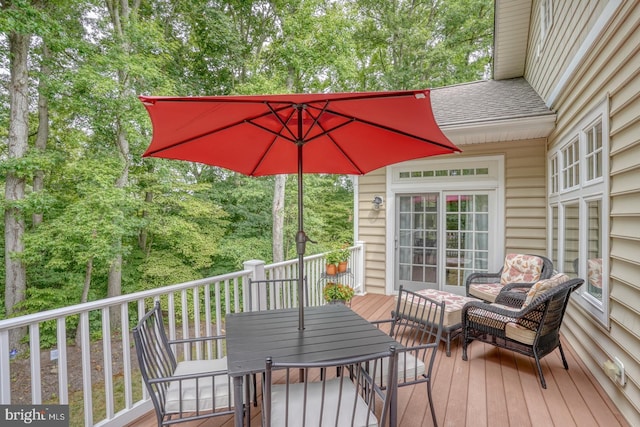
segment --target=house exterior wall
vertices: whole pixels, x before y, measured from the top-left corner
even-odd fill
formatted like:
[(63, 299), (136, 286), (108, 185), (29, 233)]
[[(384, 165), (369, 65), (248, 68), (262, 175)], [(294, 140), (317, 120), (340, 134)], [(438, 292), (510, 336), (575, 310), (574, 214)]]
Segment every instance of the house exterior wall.
[[(610, 266), (609, 276), (609, 326), (604, 326), (573, 300), (568, 308), (563, 327), (564, 335), (631, 425), (640, 425), (640, 90), (640, 4), (636, 1), (575, 1), (554, 1), (554, 25), (549, 52), (545, 52), (541, 61), (532, 60), (536, 47), (535, 38), (530, 41), (529, 50), (530, 61), (525, 76), (533, 87), (557, 114), (557, 127), (549, 138), (549, 149), (553, 149), (566, 140), (581, 118), (604, 100), (608, 100), (609, 108), (609, 249), (608, 258)], [(570, 52), (577, 52), (576, 48), (586, 36), (601, 12), (615, 4), (610, 21), (603, 25), (584, 55), (568, 77), (565, 69), (574, 56), (559, 57), (560, 47), (566, 44)], [(628, 381), (624, 387), (616, 384), (605, 375), (602, 368), (603, 361), (616, 357), (623, 361)], [(556, 96), (549, 98), (564, 73), (566, 81)], [(537, 34), (539, 24), (535, 18), (530, 34)]]
[[(498, 155), (505, 155), (505, 253), (518, 252), (546, 254), (546, 220), (545, 153), (546, 141), (542, 139), (531, 140), (464, 145), (459, 145), (463, 152), (455, 157)], [(385, 293), (385, 275), (388, 268), (393, 268), (393, 254), (387, 254), (385, 249), (386, 241), (385, 236), (388, 216), (394, 213), (385, 211), (386, 205), (379, 210), (373, 210), (371, 202), (375, 195), (384, 195), (386, 191), (386, 167), (358, 178), (358, 240), (366, 241), (365, 280), (365, 291), (373, 293)]]
[(548, 99), (553, 89), (558, 83), (569, 64), (579, 51), (580, 47), (597, 21), (608, 1), (598, 0), (572, 0), (552, 1), (553, 17), (553, 22), (543, 41), (540, 33), (541, 17), (538, 12), (540, 0), (534, 0), (532, 7), (531, 28), (529, 35), (529, 44), (526, 61), (525, 78), (543, 99)]

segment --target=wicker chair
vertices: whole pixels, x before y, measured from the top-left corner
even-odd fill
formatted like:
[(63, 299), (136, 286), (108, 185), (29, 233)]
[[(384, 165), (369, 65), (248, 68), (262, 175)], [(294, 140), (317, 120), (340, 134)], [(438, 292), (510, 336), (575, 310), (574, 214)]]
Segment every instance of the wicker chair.
[[(387, 352), (352, 357), (324, 362), (286, 362), (267, 358), (263, 394), (263, 426), (292, 426), (320, 426), (351, 427), (395, 426), (397, 422), (396, 400), (397, 396), (397, 354), (393, 345)], [(374, 379), (382, 369), (383, 362), (391, 367), (385, 380), (385, 388), (380, 387)], [(296, 371), (304, 372), (303, 382), (298, 382)], [(336, 367), (336, 375), (330, 376), (333, 367)], [(277, 374), (278, 380), (273, 379)], [(279, 379), (284, 376), (284, 381)]]
[(554, 273), (553, 263), (548, 258), (539, 255), (521, 254), (506, 254), (505, 261), (503, 267), (496, 273), (471, 273), (466, 280), (466, 296), (478, 298), (488, 302), (494, 302), (502, 287), (510, 283), (519, 283), (521, 288), (526, 290), (539, 280), (550, 278)]
[[(406, 386), (424, 382), (427, 386), (428, 398), (434, 426), (438, 426), (433, 402), (431, 384), (433, 367), (437, 350), (442, 336), (445, 307), (445, 303), (436, 301), (420, 294), (399, 287), (396, 309), (391, 314), (391, 319), (370, 322), (380, 328), (389, 329), (389, 333), (402, 347), (398, 348), (398, 387)], [(380, 375), (386, 375), (387, 366), (384, 365)]]
[(462, 311), (463, 335), (462, 359), (467, 361), (467, 347), (472, 341), (476, 340), (514, 351), (534, 358), (542, 387), (546, 386), (540, 363), (540, 359), (558, 348), (565, 368), (569, 369), (560, 340), (560, 329), (570, 294), (584, 283), (584, 279), (569, 279), (565, 274), (558, 274), (552, 278), (541, 280), (530, 288), (524, 301), (518, 296), (509, 291), (502, 292), (493, 304), (482, 302), (468, 302)]
[[(133, 331), (136, 352), (142, 376), (156, 411), (158, 426), (162, 426), (212, 417), (233, 414), (233, 402), (232, 385), (227, 374), (227, 360), (221, 354), (224, 348), (224, 336), (204, 337), (169, 341), (164, 330), (160, 305), (157, 301), (153, 309), (145, 314)], [(199, 353), (204, 353), (204, 349), (209, 347), (212, 355), (219, 357), (205, 360), (185, 360), (178, 363), (171, 347), (176, 344), (186, 345), (188, 350), (184, 356), (188, 358), (194, 346), (201, 346)]]

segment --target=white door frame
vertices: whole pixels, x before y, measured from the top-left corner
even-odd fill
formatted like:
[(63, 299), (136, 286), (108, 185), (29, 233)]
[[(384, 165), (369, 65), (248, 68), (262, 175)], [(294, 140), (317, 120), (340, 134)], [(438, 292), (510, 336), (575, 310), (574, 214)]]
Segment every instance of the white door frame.
[[(397, 193), (424, 193), (432, 191), (471, 191), (492, 190), (496, 192), (496, 211), (492, 225), (495, 231), (491, 234), (490, 248), (495, 248), (494, 254), (490, 252), (489, 271), (497, 271), (504, 258), (505, 234), (505, 225), (504, 155), (499, 155), (489, 156), (449, 157), (445, 159), (432, 158), (411, 161), (387, 167), (386, 176), (386, 212), (387, 210), (385, 264), (391, 268), (386, 268), (385, 279), (385, 292), (388, 296), (394, 293), (395, 267), (395, 250), (396, 210), (395, 201)], [(471, 169), (488, 168), (487, 174), (469, 176), (439, 176), (400, 178), (400, 173), (415, 172), (424, 170), (437, 171)]]

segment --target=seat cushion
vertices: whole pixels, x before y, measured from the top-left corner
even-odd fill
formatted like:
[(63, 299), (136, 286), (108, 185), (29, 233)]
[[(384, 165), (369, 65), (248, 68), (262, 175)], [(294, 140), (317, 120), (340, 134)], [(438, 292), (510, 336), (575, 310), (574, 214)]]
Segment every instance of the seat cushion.
[[(165, 408), (166, 413), (178, 413), (180, 409), (180, 401), (182, 401), (182, 412), (196, 412), (196, 400), (199, 410), (207, 410), (227, 408), (233, 405), (232, 389), (230, 385), (229, 378), (226, 374), (227, 368), (227, 359), (225, 357), (220, 359), (208, 360), (183, 361), (178, 363), (173, 376), (198, 374), (206, 372), (226, 373), (212, 377), (198, 378), (196, 390), (196, 379), (183, 380), (180, 391), (180, 382), (176, 381), (171, 382), (166, 395)], [(215, 398), (215, 409), (214, 406), (214, 396)]]
[[(413, 356), (411, 352), (399, 351), (398, 354), (398, 381), (400, 385), (404, 382), (415, 380), (417, 377), (422, 376), (425, 372), (425, 365), (423, 361)], [(384, 357), (382, 365), (382, 372), (376, 372), (376, 382), (382, 386), (386, 386), (388, 378), (389, 359)]]
[(523, 308), (527, 307), (534, 299), (542, 294), (547, 291), (554, 288), (560, 284), (570, 280), (566, 274), (562, 273), (559, 273), (548, 279), (544, 279), (537, 282), (531, 287), (527, 293), (527, 295), (522, 307)]
[(543, 259), (535, 255), (519, 254), (507, 254), (501, 275), (500, 282), (503, 286), (510, 283), (532, 283), (538, 281), (541, 275), (542, 269), (544, 263)]
[(415, 292), (418, 294), (427, 297), (438, 302), (445, 302), (445, 310), (443, 324), (444, 328), (457, 325), (461, 323), (461, 315), (462, 309), (467, 302), (480, 300), (476, 298), (462, 296), (448, 292), (434, 289), (424, 289)]
[(480, 283), (476, 284), (471, 284), (469, 288), (469, 294), (477, 298), (481, 299), (485, 301), (494, 302), (504, 285), (497, 283)]
[[(325, 381), (326, 389), (324, 393), (325, 398), (323, 412), (320, 404), (323, 393), (323, 382), (307, 382), (307, 401), (306, 408), (304, 403), (305, 395), (305, 383), (289, 383), (288, 416), (290, 426), (335, 426), (335, 416), (340, 408), (337, 426), (350, 426), (354, 403), (356, 407), (354, 426), (367, 427), (373, 427), (378, 425), (378, 421), (374, 413), (370, 412), (366, 402), (357, 394), (355, 385), (345, 376), (341, 383), (341, 377)], [(285, 426), (285, 420), (287, 404), (286, 385), (280, 384), (274, 384), (271, 390), (272, 415), (271, 426)], [(303, 412), (306, 409), (305, 421), (303, 423)], [(342, 402), (338, 402), (341, 395)], [(319, 422), (322, 415), (322, 424)]]

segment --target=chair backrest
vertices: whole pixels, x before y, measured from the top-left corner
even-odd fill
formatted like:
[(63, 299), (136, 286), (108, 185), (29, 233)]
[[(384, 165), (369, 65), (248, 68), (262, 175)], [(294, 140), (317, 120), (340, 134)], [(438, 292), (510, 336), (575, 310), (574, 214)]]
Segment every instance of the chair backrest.
[(585, 280), (578, 278), (567, 280), (550, 289), (545, 291), (534, 298), (526, 307), (528, 309), (517, 322), (520, 325), (532, 330), (537, 330), (537, 345), (545, 347), (554, 348), (559, 338), (560, 329), (569, 299), (571, 293), (583, 284)]
[[(430, 379), (433, 364), (442, 334), (445, 309), (445, 301), (439, 302), (427, 297), (405, 289), (401, 285), (398, 294), (396, 307), (392, 314), (393, 320), (389, 334), (406, 349), (413, 349), (409, 351), (399, 351), (399, 365), (405, 367), (397, 380), (401, 384), (421, 381)], [(424, 363), (424, 369), (419, 367), (420, 363)]]
[[(393, 345), (386, 352), (313, 363), (298, 363), (280, 362), (271, 358), (267, 358), (263, 393), (264, 399), (263, 415), (266, 427), (271, 425), (296, 427), (311, 426), (334, 426), (338, 427), (357, 426), (395, 426), (395, 411), (391, 411), (392, 405), (396, 405), (397, 388), (397, 354)], [(388, 362), (389, 367), (386, 382), (387, 386), (383, 389), (373, 380)], [(304, 372), (303, 381), (299, 382), (297, 372)]]
[[(298, 278), (258, 280), (254, 280), (250, 278), (248, 282), (248, 291), (247, 300), (248, 306), (244, 311), (261, 311), (286, 308), (293, 308), (298, 307)], [(308, 296), (307, 279), (305, 275), (303, 279), (303, 289), (305, 306), (308, 306)]]
[(141, 373), (155, 407), (164, 411), (164, 404), (169, 383), (151, 381), (158, 378), (164, 378), (172, 376), (177, 366), (177, 362), (168, 342), (163, 323), (160, 304), (157, 300), (153, 309), (145, 314), (133, 330), (133, 334), (138, 361)]

